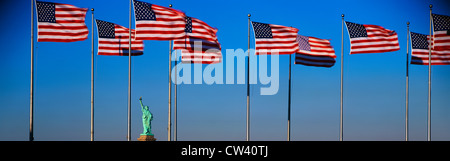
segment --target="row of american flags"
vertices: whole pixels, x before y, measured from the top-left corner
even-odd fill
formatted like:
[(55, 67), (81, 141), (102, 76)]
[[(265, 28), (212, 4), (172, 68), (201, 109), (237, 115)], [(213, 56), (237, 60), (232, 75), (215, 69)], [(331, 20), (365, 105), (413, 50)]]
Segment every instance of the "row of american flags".
[[(218, 29), (210, 26), (206, 23), (196, 18), (186, 16), (182, 11), (141, 1), (134, 0), (135, 25), (136, 29), (132, 29), (131, 55), (142, 55), (144, 50), (143, 40), (173, 40), (175, 50), (182, 50), (182, 61), (207, 64), (212, 63), (220, 63), (222, 58), (221, 47), (216, 34)], [(309, 66), (332, 67), (335, 63), (336, 56), (330, 40), (308, 36), (298, 35), (298, 28), (256, 22), (252, 22), (255, 39), (255, 46), (256, 54), (269, 54), (276, 50), (281, 54), (295, 54), (295, 64), (301, 64)], [(85, 18), (88, 8), (81, 8), (68, 4), (36, 1), (36, 6), (38, 22), (38, 42), (70, 42), (86, 40), (89, 32), (85, 22)], [(444, 15), (432, 14), (434, 32), (431, 36), (414, 32), (410, 32), (412, 48), (411, 64), (428, 65), (428, 48), (431, 47), (431, 65), (450, 65), (450, 41), (449, 30), (450, 17)], [(375, 25), (359, 24), (346, 21), (345, 23), (350, 39), (350, 54), (373, 53), (378, 53), (395, 51), (400, 50), (397, 33), (393, 30), (387, 29), (381, 26)], [(129, 47), (129, 29), (114, 23), (96, 19), (96, 23), (98, 34), (98, 55), (118, 55), (127, 56)]]
[[(205, 64), (221, 62), (221, 47), (216, 35), (217, 29), (210, 26), (206, 23), (196, 18), (186, 16), (182, 11), (135, 0), (134, 3), (136, 29), (131, 29), (131, 56), (142, 55), (144, 50), (143, 40), (173, 40), (174, 44), (174, 50), (182, 50), (182, 61), (186, 61)], [(82, 41), (87, 39), (89, 31), (85, 23), (85, 18), (88, 8), (81, 8), (68, 4), (36, 1), (36, 6), (38, 21), (38, 42), (69, 42)], [(129, 44), (129, 28), (124, 27), (114, 23), (96, 19), (96, 23), (98, 34), (98, 55), (105, 55), (128, 56)], [(195, 42), (201, 42), (201, 44)]]
[[(301, 64), (309, 66), (315, 66), (330, 67), (334, 65), (336, 56), (333, 48), (330, 44), (329, 40), (307, 36), (297, 35), (298, 29), (284, 26), (252, 22), (255, 34), (256, 43), (255, 47), (257, 51), (256, 54), (263, 52), (268, 53), (268, 50), (274, 49), (279, 51), (279, 54), (291, 54), (295, 52), (296, 56), (295, 64)], [(434, 35), (429, 36), (422, 34), (411, 32), (412, 51), (411, 56), (411, 64), (428, 65), (428, 49), (431, 48), (431, 65), (446, 65), (450, 64), (450, 17), (444, 15), (432, 14), (433, 19)], [(373, 25), (359, 24), (346, 21), (346, 25), (350, 39), (350, 54), (373, 53), (392, 52), (400, 49), (398, 40), (398, 36), (396, 32), (377, 25)]]

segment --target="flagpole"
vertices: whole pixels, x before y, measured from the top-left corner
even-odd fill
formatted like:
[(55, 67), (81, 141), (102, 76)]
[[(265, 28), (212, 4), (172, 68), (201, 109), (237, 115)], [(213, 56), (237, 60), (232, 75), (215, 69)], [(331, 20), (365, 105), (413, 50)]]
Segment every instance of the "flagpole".
[(91, 141), (94, 141), (94, 34), (93, 30), (94, 24), (94, 8), (91, 8), (92, 17), (91, 28), (91, 55), (92, 53), (91, 62), (91, 130), (90, 135)]
[(408, 51), (409, 47), (409, 26), (410, 22), (407, 22), (407, 38), (406, 55), (406, 106), (405, 129), (405, 141), (408, 141), (409, 132), (408, 134), (409, 128), (408, 120), (409, 114), (409, 55)]
[[(170, 40), (169, 43), (169, 79), (168, 98), (169, 96), (168, 103), (168, 141), (171, 141), (171, 63), (172, 47), (172, 40)], [(172, 7), (172, 4), (170, 4), (169, 7)]]
[[(177, 57), (178, 59), (177, 54), (177, 52), (175, 52), (175, 62), (174, 67), (175, 65), (175, 71), (174, 94), (174, 133), (173, 140), (176, 141), (177, 141), (177, 73), (178, 75), (177, 70), (177, 66), (178, 62)], [(172, 7), (172, 4), (170, 4), (170, 7)]]
[(288, 99), (288, 119), (287, 136), (287, 141), (290, 141), (290, 129), (291, 129), (290, 125), (291, 109), (291, 57), (293, 56), (289, 55), (289, 82)]
[(131, 23), (132, 15), (132, 0), (130, 0), (129, 13), (129, 60), (128, 67), (129, 65), (128, 84), (128, 129), (127, 140), (130, 141), (131, 141), (131, 40), (131, 29), (132, 21)]
[[(427, 141), (431, 141), (431, 45), (429, 45), (428, 70), (428, 126)], [(431, 4), (429, 5), (430, 9), (430, 29), (429, 31), (430, 39), (431, 41), (432, 33), (432, 6)]]
[(246, 141), (250, 141), (250, 87), (249, 82), (250, 76), (249, 72), (250, 72), (249, 68), (250, 68), (250, 49), (250, 20), (251, 14), (248, 14), (248, 51), (247, 68), (247, 119), (246, 124), (247, 122), (246, 137)]
[(171, 62), (171, 56), (172, 42), (170, 39), (169, 44), (169, 86), (168, 91), (169, 89), (168, 93), (169, 95), (168, 98), (169, 96), (168, 103), (168, 141), (171, 141), (171, 65), (172, 67)]
[(177, 58), (177, 52), (175, 52), (175, 72), (174, 93), (174, 136), (173, 140), (176, 141), (177, 141), (177, 73), (178, 75), (177, 69), (178, 59), (177, 61), (178, 56)]
[(344, 59), (343, 50), (343, 34), (344, 28), (343, 30), (344, 24), (344, 14), (341, 15), (342, 19), (342, 23), (341, 38), (341, 70), (340, 93), (340, 139), (338, 140), (343, 141), (343, 63)]
[(34, 9), (33, 11), (34, 0), (31, 0), (31, 65), (30, 84), (30, 118), (29, 137), (29, 141), (34, 141), (33, 131), (34, 115), (33, 110), (34, 112), (34, 102), (33, 98), (34, 92), (34, 83), (33, 85), (34, 79), (34, 67), (33, 69), (34, 63)]

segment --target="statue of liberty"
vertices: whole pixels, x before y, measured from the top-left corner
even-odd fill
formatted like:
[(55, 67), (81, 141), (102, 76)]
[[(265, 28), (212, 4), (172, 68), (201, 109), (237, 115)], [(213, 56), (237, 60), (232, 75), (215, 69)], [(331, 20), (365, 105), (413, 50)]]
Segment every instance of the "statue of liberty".
[(143, 133), (139, 135), (154, 135), (151, 132), (151, 121), (153, 120), (153, 116), (151, 112), (150, 111), (148, 106), (144, 106), (142, 102), (142, 97), (139, 98), (141, 99), (139, 99), (142, 110), (142, 115), (143, 129)]

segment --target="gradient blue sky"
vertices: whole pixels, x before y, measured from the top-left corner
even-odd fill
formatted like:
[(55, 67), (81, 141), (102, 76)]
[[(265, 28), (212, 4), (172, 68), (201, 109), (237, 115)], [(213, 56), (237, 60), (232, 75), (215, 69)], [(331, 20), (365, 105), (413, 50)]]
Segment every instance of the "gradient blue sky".
[[(357, 23), (379, 25), (398, 32), (401, 50), (395, 52), (371, 54), (349, 55), (349, 40), (346, 28), (344, 32), (344, 140), (404, 140), (405, 118), (405, 82), (406, 22), (411, 21), (410, 31), (428, 34), (429, 26), (429, 4), (434, 4), (433, 13), (450, 15), (450, 4), (444, 0), (434, 1), (427, 0), (327, 1), (291, 1), (287, 0), (267, 1), (219, 1), (143, 0), (162, 6), (173, 4), (174, 8), (184, 11), (189, 16), (195, 17), (218, 29), (218, 37), (224, 53), (226, 49), (247, 49), (247, 14), (251, 12), (253, 21), (297, 27), (301, 35), (329, 39), (337, 54), (336, 65), (330, 68), (322, 68), (293, 65), (292, 86), (291, 140), (339, 140), (341, 14), (345, 14), (345, 20)], [(77, 140), (86, 141), (90, 139), (90, 81), (91, 45), (89, 36), (88, 40), (71, 43), (35, 43), (35, 115), (34, 125), (35, 140)], [(29, 124), (30, 56), (30, 0), (16, 1), (2, 1), (0, 7), (2, 22), (0, 31), (2, 36), (0, 45), (3, 50), (0, 66), (0, 140), (28, 140)], [(202, 85), (178, 85), (178, 140), (245, 140), (246, 124), (246, 85)], [(158, 140), (167, 140), (168, 94), (168, 41), (145, 41), (144, 56), (132, 57), (132, 139), (136, 140), (142, 131), (141, 114), (138, 99), (141, 95), (154, 114), (153, 132)], [(128, 57), (95, 56), (95, 140), (126, 140), (127, 131)], [(286, 140), (287, 129), (288, 56), (284, 55), (280, 57), (280, 90), (275, 96), (260, 96), (259, 89), (268, 85), (251, 85), (251, 140)], [(450, 140), (450, 66), (432, 66), (432, 140)], [(428, 66), (410, 65), (410, 140), (426, 140), (427, 124), (427, 94)], [(85, 0), (55, 0), (54, 2), (65, 3), (87, 8), (95, 8), (95, 17), (128, 27), (129, 1)], [(86, 24), (91, 27), (91, 11), (86, 16)]]

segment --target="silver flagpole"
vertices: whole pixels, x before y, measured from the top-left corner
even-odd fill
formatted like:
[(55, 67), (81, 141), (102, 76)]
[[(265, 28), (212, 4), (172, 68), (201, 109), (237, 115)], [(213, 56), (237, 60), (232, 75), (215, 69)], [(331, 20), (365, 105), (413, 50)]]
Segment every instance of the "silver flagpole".
[(409, 124), (408, 120), (409, 114), (409, 52), (408, 54), (409, 46), (409, 26), (410, 22), (407, 22), (407, 38), (406, 55), (406, 106), (405, 129), (405, 141), (408, 141), (409, 132), (408, 134), (409, 128)]
[(128, 132), (127, 137), (128, 141), (131, 141), (131, 41), (132, 41), (131, 37), (132, 13), (132, 0), (130, 0), (129, 15), (129, 65), (128, 86)]
[(90, 135), (91, 141), (94, 141), (94, 28), (93, 30), (94, 24), (94, 8), (92, 8), (91, 11), (92, 15), (91, 32), (91, 51), (92, 55), (91, 60), (91, 130)]
[(288, 85), (289, 83), (288, 96), (288, 119), (287, 136), (287, 141), (290, 141), (290, 129), (291, 129), (290, 125), (291, 109), (291, 57), (293, 56), (289, 55), (289, 81)]
[(177, 70), (177, 63), (178, 65), (177, 57), (178, 59), (177, 54), (177, 52), (175, 52), (175, 72), (174, 93), (174, 133), (173, 140), (176, 141), (177, 141), (177, 73), (178, 75)]
[[(428, 44), (430, 44), (429, 47), (428, 72), (428, 126), (427, 141), (431, 141), (431, 43)], [(432, 36), (432, 6), (431, 4), (429, 5), (430, 9), (430, 27), (429, 34), (431, 38)]]
[(246, 124), (247, 122), (246, 137), (246, 141), (250, 141), (250, 87), (249, 82), (250, 76), (249, 72), (250, 72), (249, 68), (250, 68), (250, 49), (250, 20), (251, 14), (248, 14), (248, 51), (247, 68), (247, 119)]
[(343, 141), (343, 64), (344, 60), (343, 49), (343, 34), (344, 28), (343, 30), (344, 24), (344, 14), (341, 15), (342, 19), (342, 23), (341, 38), (341, 73), (340, 96), (340, 139), (338, 140)]
[(33, 98), (34, 92), (34, 83), (33, 85), (34, 79), (34, 68), (33, 70), (34, 62), (34, 9), (33, 11), (34, 0), (31, 0), (31, 66), (30, 85), (30, 118), (29, 137), (29, 141), (33, 141), (34, 139), (33, 132), (33, 128), (34, 112), (33, 114), (34, 108), (34, 102)]
[[(168, 141), (171, 141), (171, 84), (171, 63), (172, 47), (172, 40), (170, 40), (169, 43), (169, 79), (168, 98), (169, 96), (168, 103)], [(172, 7), (172, 4), (170, 4), (169, 7)]]
[(177, 70), (177, 66), (178, 62), (177, 57), (177, 52), (175, 52), (175, 59), (176, 57), (175, 64), (175, 72), (174, 93), (174, 136), (173, 140), (176, 141), (177, 141), (177, 73), (178, 75)]
[(169, 86), (168, 91), (169, 89), (168, 94), (169, 94), (168, 105), (168, 141), (171, 141), (171, 65), (172, 67), (171, 62), (171, 57), (172, 53), (171, 55), (172, 45), (172, 40), (170, 40), (169, 43)]

